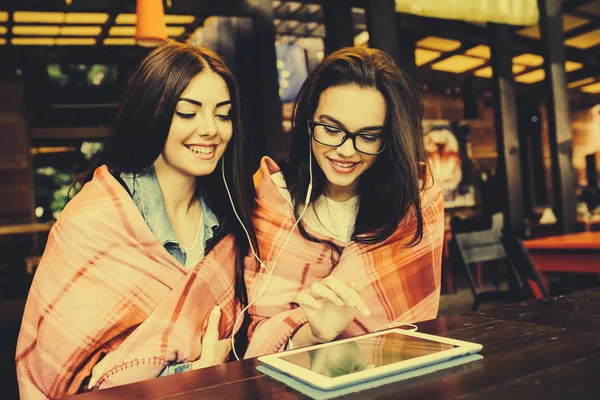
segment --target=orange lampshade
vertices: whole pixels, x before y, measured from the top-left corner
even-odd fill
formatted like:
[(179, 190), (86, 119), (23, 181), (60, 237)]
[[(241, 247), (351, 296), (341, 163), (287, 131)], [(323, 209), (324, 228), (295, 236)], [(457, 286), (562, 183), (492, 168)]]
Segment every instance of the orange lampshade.
[(168, 37), (167, 38), (166, 26), (164, 18), (164, 10), (162, 0), (137, 0), (136, 9), (137, 18), (135, 39), (136, 39), (138, 45), (146, 47), (156, 46), (166, 41)]

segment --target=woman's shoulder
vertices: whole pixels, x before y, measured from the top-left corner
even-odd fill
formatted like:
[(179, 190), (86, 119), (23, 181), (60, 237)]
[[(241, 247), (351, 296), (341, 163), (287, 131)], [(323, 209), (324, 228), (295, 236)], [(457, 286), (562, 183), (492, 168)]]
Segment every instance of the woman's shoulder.
[(117, 217), (121, 214), (128, 213), (130, 208), (135, 206), (125, 188), (113, 175), (105, 165), (96, 168), (92, 180), (88, 181), (76, 195), (70, 200), (62, 211), (58, 221), (62, 223), (73, 222), (78, 225), (93, 224), (105, 221), (109, 218), (113, 218)]
[(420, 197), (421, 209), (425, 209), (427, 207), (435, 206), (443, 208), (443, 192), (441, 186), (435, 182), (430, 168), (427, 163), (420, 162), (418, 166), (418, 181), (420, 189)]
[(278, 188), (283, 189), (287, 189), (285, 178), (282, 172), (280, 171), (281, 172), (277, 172), (270, 175), (271, 180)]
[(265, 156), (261, 159), (259, 168), (256, 172), (253, 177), (255, 186), (257, 189), (260, 185), (273, 180), (272, 176), (274, 175), (284, 177), (279, 166), (274, 160), (267, 156)]
[(286, 185), (285, 177), (277, 163), (270, 158), (266, 156), (262, 158), (259, 169), (254, 176), (254, 181), (257, 199), (283, 213), (288, 214), (292, 202), (291, 197)]
[(261, 192), (271, 192), (275, 186), (279, 191), (283, 191), (287, 192), (287, 188), (284, 175), (279, 166), (274, 160), (266, 156), (261, 159), (259, 170), (254, 175), (254, 183), (257, 191), (257, 195)]
[(421, 209), (424, 210), (428, 208), (439, 208), (443, 209), (443, 191), (440, 185), (433, 181), (434, 180), (430, 180), (425, 182), (421, 191), (420, 195)]

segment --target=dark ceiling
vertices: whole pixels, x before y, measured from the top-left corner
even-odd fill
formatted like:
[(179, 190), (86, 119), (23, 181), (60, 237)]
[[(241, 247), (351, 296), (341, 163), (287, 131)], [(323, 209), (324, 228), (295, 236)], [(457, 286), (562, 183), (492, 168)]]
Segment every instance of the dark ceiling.
[[(98, 59), (117, 58), (122, 61), (136, 58), (147, 50), (131, 45), (107, 45), (111, 42), (132, 42), (132, 21), (121, 23), (121, 14), (135, 14), (135, 0), (105, 0), (6, 0), (0, 11), (7, 11), (5, 21), (0, 18), (0, 57), (4, 64), (11, 65), (25, 58), (45, 58), (84, 57)], [(444, 20), (397, 13), (400, 34), (416, 41), (416, 58), (419, 80), (425, 83), (442, 83), (449, 87), (458, 86), (468, 77), (475, 79), (475, 87), (488, 87), (491, 75), (489, 50), (487, 39), (489, 33), (486, 25), (453, 20)], [(595, 98), (600, 91), (600, 0), (567, 0), (562, 3), (567, 77), (571, 91)], [(319, 41), (325, 36), (324, 13), (321, 5), (328, 0), (298, 1), (272, 0), (273, 22), (276, 38), (281, 43), (302, 43), (306, 39)], [(172, 36), (193, 34), (211, 16), (254, 16), (252, 1), (236, 0), (202, 1), (186, 0), (165, 0), (166, 15), (187, 15), (191, 18), (168, 23)], [(513, 27), (513, 69), (516, 80), (521, 88), (537, 88), (543, 79), (542, 49), (538, 26), (527, 27)], [(60, 45), (65, 41), (82, 38), (61, 27), (90, 26), (90, 23), (63, 23), (20, 22), (15, 20), (16, 11), (51, 11), (65, 13), (104, 13), (108, 16), (104, 22), (92, 24), (97, 28), (88, 39), (91, 45)], [(351, 1), (356, 45), (361, 45), (368, 40), (364, 1)], [(50, 26), (62, 29), (53, 36), (37, 34), (26, 30), (21, 26)], [(56, 41), (50, 46), (31, 46), (16, 44), (26, 38), (41, 38)]]

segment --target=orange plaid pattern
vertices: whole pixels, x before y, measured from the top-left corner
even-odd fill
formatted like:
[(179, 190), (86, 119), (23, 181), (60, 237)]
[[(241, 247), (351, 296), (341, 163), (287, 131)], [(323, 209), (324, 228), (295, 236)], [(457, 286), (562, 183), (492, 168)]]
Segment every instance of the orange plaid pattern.
[[(395, 233), (383, 242), (372, 245), (350, 242), (344, 249), (337, 265), (333, 268), (331, 249), (325, 245), (308, 241), (295, 231), (278, 260), (267, 291), (249, 310), (251, 321), (248, 334), (251, 340), (245, 357), (253, 357), (282, 350), (290, 336), (306, 321), (305, 315), (294, 301), (297, 295), (302, 289), (331, 275), (345, 282), (356, 280), (364, 286), (362, 296), (372, 312), (369, 317), (358, 316), (341, 337), (349, 337), (370, 332), (385, 324), (396, 322), (413, 322), (436, 318), (439, 304), (444, 226), (443, 198), (440, 186), (434, 185), (421, 192), (421, 203), (424, 226), (423, 238), (417, 245), (407, 246), (416, 231), (416, 219), (412, 213), (403, 219)], [(261, 167), (254, 177), (257, 194), (257, 202), (254, 214), (254, 222), (262, 258), (269, 269), (295, 221), (291, 206), (281, 195), (271, 179), (270, 175), (279, 171), (279, 167), (270, 159), (265, 157), (261, 162)], [(251, 302), (264, 288), (268, 273), (263, 269), (257, 271), (255, 258), (246, 257), (246, 282)], [(314, 237), (322, 236), (308, 230)]]
[(56, 398), (84, 390), (93, 368), (106, 353), (111, 353), (110, 362), (94, 388), (103, 388), (156, 377), (168, 363), (197, 360), (201, 352), (201, 339), (207, 325), (209, 313), (217, 303), (222, 309), (220, 338), (231, 337), (233, 319), (240, 306), (234, 301), (234, 283), (235, 249), (232, 237), (226, 237), (189, 273), (164, 248), (153, 235), (129, 195), (104, 165), (96, 170), (93, 178), (67, 206), (53, 227), (29, 294), (17, 346), (16, 363), (21, 399)]

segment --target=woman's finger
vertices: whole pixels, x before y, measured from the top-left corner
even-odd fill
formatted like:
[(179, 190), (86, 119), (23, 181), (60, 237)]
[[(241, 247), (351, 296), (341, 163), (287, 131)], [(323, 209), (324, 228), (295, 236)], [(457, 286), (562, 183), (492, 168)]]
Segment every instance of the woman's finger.
[(346, 285), (342, 283), (336, 278), (332, 276), (328, 276), (328, 277), (322, 280), (321, 283), (329, 288), (336, 293), (339, 297), (343, 299), (348, 306), (352, 307), (356, 306), (356, 302), (352, 297), (350, 292), (350, 288)]
[(370, 310), (368, 306), (361, 296), (364, 289), (364, 286), (357, 281), (350, 281), (348, 284), (349, 287), (355, 291), (355, 295), (357, 299), (357, 307), (363, 316), (368, 316), (371, 314)]
[(348, 282), (348, 286), (349, 286), (356, 291), (359, 295), (363, 293), (362, 292), (364, 288), (362, 284), (355, 280), (353, 280)]
[(316, 282), (311, 287), (310, 292), (312, 296), (316, 299), (323, 298), (328, 300), (339, 306), (344, 306), (345, 304), (343, 300), (334, 292), (330, 289), (320, 283)]
[(209, 315), (207, 327), (202, 341), (203, 348), (209, 347), (214, 348), (219, 338), (219, 331), (218, 331), (221, 314), (220, 306), (215, 306)]
[(298, 295), (296, 299), (296, 301), (299, 305), (313, 308), (318, 309), (322, 308), (322, 304), (305, 290), (302, 290)]
[(231, 342), (231, 338), (225, 338), (227, 339), (219, 340), (216, 347), (216, 351), (217, 357), (215, 361), (218, 363), (221, 363), (227, 361), (229, 357), (229, 355), (231, 351), (232, 346)]
[(219, 306), (217, 305), (212, 310), (208, 317), (207, 327), (201, 342), (202, 346), (201, 354), (199, 359), (192, 363), (192, 368), (195, 369), (207, 367), (208, 366), (215, 365), (220, 361), (215, 361), (215, 358), (220, 356), (218, 345), (219, 345), (219, 324), (221, 316), (221, 311)]
[(328, 287), (333, 291), (345, 301), (348, 306), (354, 307), (364, 316), (370, 316), (370, 311), (367, 305), (362, 299), (355, 289), (341, 282), (337, 278), (330, 276), (321, 281), (321, 282)]

